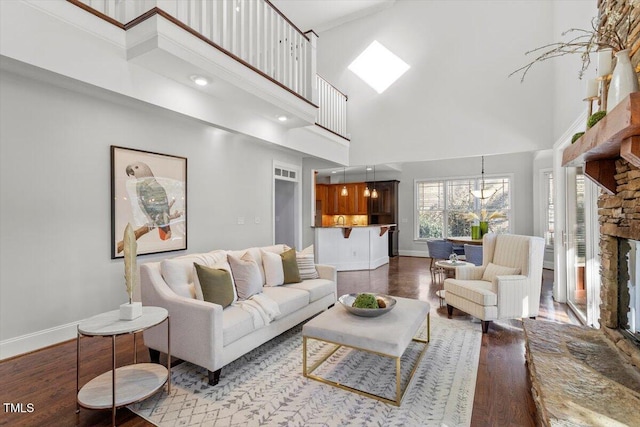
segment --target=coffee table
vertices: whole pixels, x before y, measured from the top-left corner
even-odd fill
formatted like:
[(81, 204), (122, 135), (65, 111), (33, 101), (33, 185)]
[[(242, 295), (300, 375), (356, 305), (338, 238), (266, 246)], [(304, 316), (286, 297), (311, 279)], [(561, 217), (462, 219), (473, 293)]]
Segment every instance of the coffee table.
[[(430, 306), (427, 302), (404, 298), (394, 297), (397, 303), (394, 309), (378, 317), (361, 317), (351, 314), (339, 303), (312, 319), (303, 326), (303, 375), (314, 380), (385, 402), (399, 407), (402, 399), (425, 352), (430, 338)], [(376, 354), (394, 359), (396, 367), (396, 399), (391, 399), (351, 387), (313, 374), (316, 369), (341, 347), (347, 347)], [(405, 389), (401, 391), (401, 357), (412, 340), (425, 344), (411, 372)], [(336, 344), (335, 348), (316, 362), (311, 367), (307, 367), (307, 342), (310, 339)], [(427, 322), (427, 340), (414, 338), (426, 318)]]

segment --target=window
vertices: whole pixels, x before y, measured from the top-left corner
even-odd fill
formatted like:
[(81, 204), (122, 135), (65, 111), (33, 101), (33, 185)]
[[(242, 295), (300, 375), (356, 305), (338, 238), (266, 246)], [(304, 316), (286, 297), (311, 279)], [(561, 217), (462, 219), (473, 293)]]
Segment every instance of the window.
[(511, 205), (510, 200), (510, 177), (497, 177), (485, 178), (485, 189), (489, 190), (492, 195), (489, 199), (482, 201), (472, 196), (470, 191), (481, 188), (481, 180), (478, 176), (472, 178), (459, 178), (446, 180), (416, 181), (416, 201), (417, 209), (416, 216), (415, 235), (416, 239), (427, 239), (444, 238), (452, 236), (467, 236), (471, 234), (471, 222), (464, 217), (466, 213), (475, 212), (480, 218), (482, 209), (486, 209), (488, 214), (497, 211), (503, 212), (507, 218), (501, 219), (495, 219), (490, 222), (490, 231), (499, 233), (510, 232)]

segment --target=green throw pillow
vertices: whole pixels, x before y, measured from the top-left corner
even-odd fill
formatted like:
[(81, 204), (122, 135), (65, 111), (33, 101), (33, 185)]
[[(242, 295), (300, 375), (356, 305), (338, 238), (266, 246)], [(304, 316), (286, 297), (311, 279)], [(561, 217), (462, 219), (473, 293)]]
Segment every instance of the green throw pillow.
[(221, 305), (224, 308), (230, 305), (234, 299), (234, 291), (230, 273), (226, 270), (213, 268), (194, 263), (202, 291), (204, 301), (206, 301)]
[(293, 248), (286, 251), (281, 254), (284, 276), (284, 284), (295, 283), (301, 282), (299, 270), (296, 257), (296, 252), (294, 248)]

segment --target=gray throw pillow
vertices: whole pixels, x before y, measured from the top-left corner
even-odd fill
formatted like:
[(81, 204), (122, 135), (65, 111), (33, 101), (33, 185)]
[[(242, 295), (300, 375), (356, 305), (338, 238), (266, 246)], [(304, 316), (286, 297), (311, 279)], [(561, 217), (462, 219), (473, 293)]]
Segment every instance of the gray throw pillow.
[(233, 283), (231, 279), (231, 275), (227, 270), (208, 267), (195, 263), (194, 265), (202, 291), (204, 301), (206, 301), (221, 305), (224, 308), (230, 305), (234, 299), (234, 292)]

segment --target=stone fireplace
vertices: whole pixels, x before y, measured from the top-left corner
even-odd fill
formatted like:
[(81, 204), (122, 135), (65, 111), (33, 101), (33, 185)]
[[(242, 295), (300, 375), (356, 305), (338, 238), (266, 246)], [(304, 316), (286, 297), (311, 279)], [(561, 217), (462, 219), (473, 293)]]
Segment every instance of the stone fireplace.
[(628, 314), (634, 302), (629, 290), (630, 270), (628, 263), (631, 251), (631, 245), (640, 240), (640, 170), (622, 158), (615, 161), (615, 174), (616, 190), (614, 195), (602, 194), (598, 201), (600, 227), (601, 289), (600, 324), (606, 335), (614, 341), (617, 347), (631, 358), (634, 365), (640, 367), (640, 350), (636, 339), (624, 331), (629, 328)]

